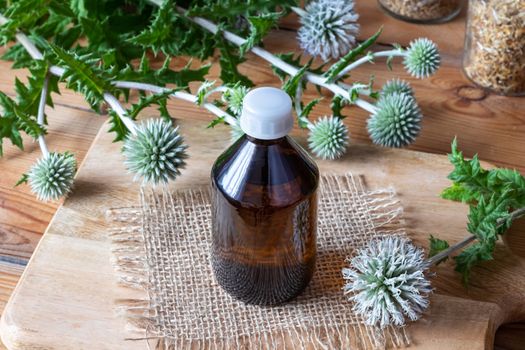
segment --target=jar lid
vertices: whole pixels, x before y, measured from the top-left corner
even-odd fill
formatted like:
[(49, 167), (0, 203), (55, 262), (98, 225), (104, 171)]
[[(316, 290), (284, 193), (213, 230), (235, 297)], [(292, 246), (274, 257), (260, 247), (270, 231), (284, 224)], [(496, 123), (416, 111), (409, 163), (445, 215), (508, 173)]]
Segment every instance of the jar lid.
[(272, 87), (262, 87), (251, 90), (245, 97), (243, 101), (243, 107), (240, 119), (240, 126), (244, 133), (257, 139), (269, 140), (280, 138), (288, 134), (293, 127), (292, 105), (292, 101), (288, 94), (280, 89)]

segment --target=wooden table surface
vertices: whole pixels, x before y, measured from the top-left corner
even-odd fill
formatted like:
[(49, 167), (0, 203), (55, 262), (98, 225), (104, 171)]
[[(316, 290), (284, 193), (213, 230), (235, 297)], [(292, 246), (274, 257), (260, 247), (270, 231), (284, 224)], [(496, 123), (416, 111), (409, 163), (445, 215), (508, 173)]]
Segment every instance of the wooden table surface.
[[(465, 14), (445, 25), (416, 26), (395, 20), (379, 12), (375, 1), (358, 1), (357, 9), (361, 16), (363, 38), (373, 33), (383, 23), (386, 30), (378, 42), (385, 44), (396, 42), (406, 46), (414, 36), (427, 36), (438, 43), (443, 57), (443, 68), (429, 80), (415, 81), (402, 72), (400, 64), (395, 64), (394, 74), (411, 81), (425, 116), (422, 134), (411, 148), (422, 151), (445, 154), (453, 137), (457, 134), (462, 149), (470, 156), (479, 152), (480, 158), (497, 165), (515, 168), (525, 174), (525, 99), (498, 96), (479, 89), (466, 79), (461, 71), (461, 62)], [(0, 308), (2, 309), (44, 231), (60, 203), (43, 203), (36, 200), (27, 186), (13, 187), (21, 174), (26, 171), (40, 155), (38, 145), (27, 138), (24, 152), (6, 144), (4, 157), (0, 159)], [(48, 112), (50, 124), (47, 139), (51, 150), (71, 150), (81, 162), (106, 117), (92, 113), (81, 97), (63, 88), (62, 95), (55, 98), (56, 110)], [(267, 40), (267, 48), (274, 53), (296, 49), (295, 34), (297, 19), (291, 16), (282, 22), (281, 30), (273, 32)], [(514, 324), (502, 328), (498, 333), (495, 344), (498, 349), (523, 349), (525, 342), (525, 325)], [(370, 143), (365, 128), (365, 114), (354, 107), (352, 114), (346, 121), (352, 133), (352, 141), (358, 143)], [(0, 62), (0, 90), (14, 96), (14, 75), (24, 78), (25, 72), (11, 70), (8, 62)], [(390, 75), (382, 63), (376, 63), (376, 80), (380, 85)], [(358, 70), (354, 75), (356, 79), (367, 80), (367, 75)], [(209, 120), (210, 116), (203, 112), (202, 118)], [(267, 84), (275, 84), (274, 79)]]

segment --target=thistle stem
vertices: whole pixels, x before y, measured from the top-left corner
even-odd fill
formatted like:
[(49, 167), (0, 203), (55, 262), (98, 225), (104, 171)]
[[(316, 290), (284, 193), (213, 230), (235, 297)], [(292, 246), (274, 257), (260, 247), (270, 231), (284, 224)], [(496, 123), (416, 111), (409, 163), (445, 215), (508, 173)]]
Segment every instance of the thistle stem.
[[(141, 90), (148, 91), (156, 93), (162, 93), (170, 90), (170, 89), (158, 86), (152, 84), (140, 83), (128, 81), (115, 81), (111, 83), (117, 87)], [(203, 103), (202, 106), (217, 116), (223, 118), (228, 124), (233, 125), (238, 124), (237, 119), (219, 108), (211, 103)], [(181, 91), (174, 91), (170, 96), (193, 103), (197, 103), (198, 101), (197, 96)]]
[[(37, 122), (40, 126), (44, 126), (45, 112), (46, 101), (47, 97), (48, 85), (48, 77), (46, 77), (44, 81), (39, 102), (37, 118)], [(38, 142), (44, 158), (48, 156), (49, 152), (45, 139), (44, 135), (38, 135)]]
[(304, 9), (297, 7), (294, 6), (290, 8), (295, 12), (295, 13), (301, 17), (305, 16), (307, 13)]
[[(457, 250), (461, 249), (469, 244), (475, 240), (477, 236), (471, 235), (459, 242), (453, 245), (430, 258), (426, 260), (430, 266), (434, 265), (441, 261)], [(516, 219), (524, 215), (525, 215), (525, 207), (523, 207), (513, 211), (509, 214), (509, 218), (511, 221)], [(498, 220), (498, 228), (502, 226), (506, 220)]]
[(381, 57), (402, 57), (406, 56), (406, 52), (399, 49), (392, 49), (394, 50), (389, 50), (371, 53), (362, 57), (349, 65), (342, 70), (337, 76), (336, 80), (342, 78), (345, 74), (363, 64), (368, 63), (373, 63), (374, 58)]
[[(188, 16), (187, 18), (196, 24), (214, 34), (216, 34), (220, 31), (225, 39), (238, 46), (243, 45), (247, 40), (227, 30), (220, 30), (216, 24), (210, 21), (200, 17), (192, 17)], [(289, 74), (289, 75), (294, 76), (299, 72), (298, 68), (289, 64), (261, 47), (253, 46), (250, 51), (256, 55)], [(313, 84), (321, 86), (346, 99), (348, 99), (348, 92), (336, 84), (332, 83), (327, 84), (325, 81), (325, 77), (307, 71), (304, 76), (306, 80)], [(353, 103), (371, 113), (376, 112), (376, 107), (364, 100), (358, 98)], [(162, 0), (147, 0), (151, 3), (158, 6), (162, 5)], [(187, 11), (183, 8), (177, 6), (177, 10), (181, 13)]]

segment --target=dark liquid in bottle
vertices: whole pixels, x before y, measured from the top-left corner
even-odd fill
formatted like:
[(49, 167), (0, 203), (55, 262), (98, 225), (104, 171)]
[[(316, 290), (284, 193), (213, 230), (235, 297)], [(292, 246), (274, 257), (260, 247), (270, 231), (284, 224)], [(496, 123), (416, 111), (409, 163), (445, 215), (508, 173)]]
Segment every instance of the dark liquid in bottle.
[(212, 170), (213, 216), (212, 266), (218, 282), (229, 293), (236, 298), (247, 303), (262, 305), (276, 305), (291, 299), (301, 293), (308, 284), (314, 272), (316, 254), (317, 190), (319, 175), (316, 165), (306, 153), (289, 137), (272, 140), (258, 140), (245, 135), (218, 158)]

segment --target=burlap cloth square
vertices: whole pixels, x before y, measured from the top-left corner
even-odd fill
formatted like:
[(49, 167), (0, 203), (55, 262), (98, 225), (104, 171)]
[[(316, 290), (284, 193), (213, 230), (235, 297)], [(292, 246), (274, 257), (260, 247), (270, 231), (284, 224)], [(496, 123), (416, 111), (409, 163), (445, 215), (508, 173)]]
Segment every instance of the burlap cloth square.
[(318, 260), (313, 280), (303, 294), (289, 303), (275, 307), (261, 307), (246, 305), (235, 300), (220, 288), (214, 278), (209, 260), (211, 236), (210, 188), (204, 187), (172, 193), (142, 190), (140, 207), (111, 209), (110, 216), (116, 225), (112, 232), (114, 264), (120, 284), (144, 290), (144, 299), (118, 300), (117, 304), (129, 323), (127, 339), (148, 339), (151, 348), (160, 349), (364, 349), (407, 346), (410, 342), (405, 330), (393, 328), (382, 330), (364, 325), (361, 319), (352, 312), (352, 306), (342, 291), (344, 283), (341, 272), (354, 250), (373, 238), (389, 234), (405, 235), (401, 215), (402, 209), (392, 189), (371, 191), (364, 189), (362, 178), (346, 175), (323, 175), (320, 187), (318, 222)]

